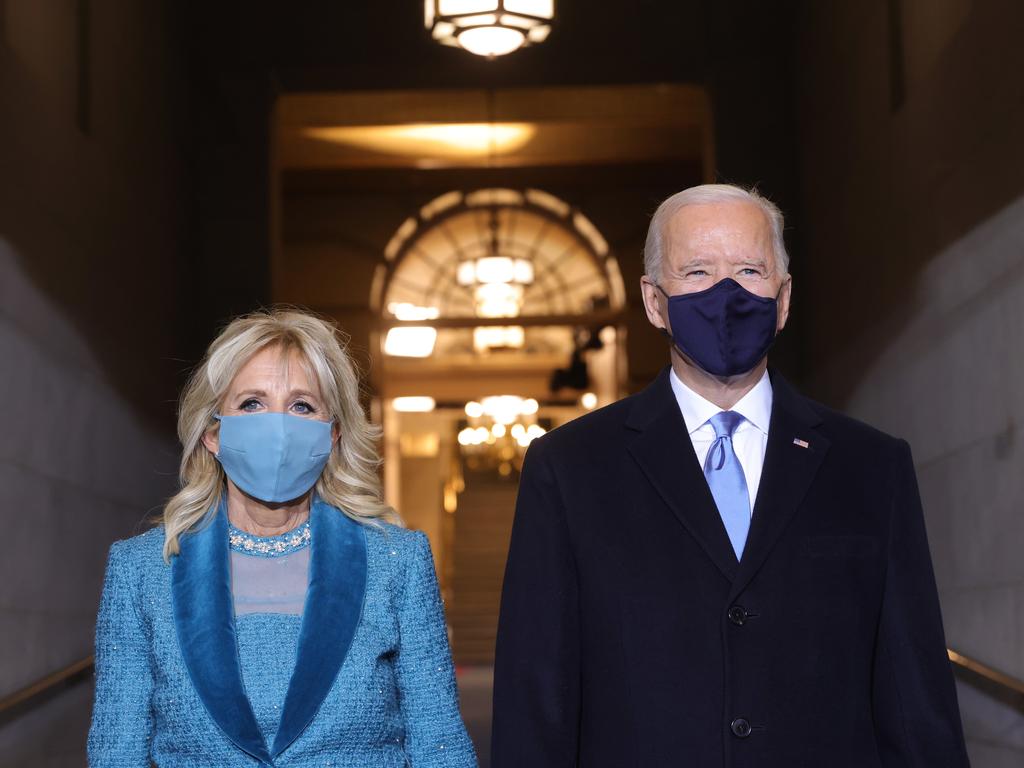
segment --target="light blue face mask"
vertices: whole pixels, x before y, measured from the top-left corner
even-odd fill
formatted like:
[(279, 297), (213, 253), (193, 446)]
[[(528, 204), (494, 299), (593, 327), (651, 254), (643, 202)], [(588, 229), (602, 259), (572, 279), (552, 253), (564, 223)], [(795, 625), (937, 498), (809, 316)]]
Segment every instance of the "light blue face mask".
[(300, 497), (313, 487), (328, 461), (332, 446), (331, 423), (283, 413), (258, 413), (233, 416), (215, 416), (220, 422), (218, 459), (230, 479), (247, 494), (265, 502), (284, 502)]

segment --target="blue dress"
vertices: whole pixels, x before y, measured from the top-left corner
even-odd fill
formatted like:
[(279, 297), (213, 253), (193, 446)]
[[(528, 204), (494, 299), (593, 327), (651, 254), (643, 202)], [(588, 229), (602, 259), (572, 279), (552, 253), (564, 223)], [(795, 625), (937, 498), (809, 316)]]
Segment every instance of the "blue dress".
[(200, 530), (181, 538), (181, 551), (168, 566), (162, 559), (163, 528), (114, 544), (111, 550), (97, 625), (96, 656), (96, 697), (88, 748), (91, 768), (197, 768), (245, 766), (330, 766), (358, 768), (476, 767), (475, 755), (460, 717), (454, 676), (431, 553), (425, 535), (386, 525), (360, 525), (318, 500), (310, 514), (311, 547), (308, 588), (302, 613), (248, 613), (235, 617), (231, 587), (227, 519), (222, 509)]

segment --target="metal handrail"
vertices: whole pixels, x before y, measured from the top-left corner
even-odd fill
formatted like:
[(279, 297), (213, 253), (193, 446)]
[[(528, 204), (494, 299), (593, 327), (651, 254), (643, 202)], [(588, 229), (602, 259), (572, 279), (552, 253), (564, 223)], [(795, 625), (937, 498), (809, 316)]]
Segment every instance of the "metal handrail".
[(31, 706), (34, 701), (42, 698), (59, 686), (73, 681), (86, 675), (92, 671), (94, 664), (94, 657), (90, 655), (40, 679), (0, 699), (0, 718), (15, 709), (24, 706)]
[(947, 654), (949, 659), (955, 666), (968, 671), (982, 678), (1006, 692), (1012, 693), (1024, 696), (1024, 681), (997, 670), (951, 648), (947, 648)]
[[(90, 655), (36, 681), (0, 699), (0, 717), (19, 707), (30, 706), (34, 700), (42, 698), (58, 686), (83, 677), (92, 671), (94, 664), (94, 657)], [(954, 666), (980, 677), (1006, 694), (1024, 697), (1024, 681), (1000, 671), (951, 648), (947, 648), (947, 656)]]

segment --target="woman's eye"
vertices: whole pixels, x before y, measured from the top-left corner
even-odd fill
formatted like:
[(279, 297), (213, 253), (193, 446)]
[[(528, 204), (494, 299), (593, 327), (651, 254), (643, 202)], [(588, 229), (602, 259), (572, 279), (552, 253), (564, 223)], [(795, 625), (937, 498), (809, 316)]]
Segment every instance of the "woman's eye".
[(259, 408), (261, 404), (257, 399), (253, 398), (249, 398), (242, 403), (239, 407), (239, 410), (247, 411), (251, 411), (255, 410)]
[(301, 414), (309, 414), (315, 412), (315, 408), (305, 401), (300, 400), (295, 402), (292, 406), (292, 409)]

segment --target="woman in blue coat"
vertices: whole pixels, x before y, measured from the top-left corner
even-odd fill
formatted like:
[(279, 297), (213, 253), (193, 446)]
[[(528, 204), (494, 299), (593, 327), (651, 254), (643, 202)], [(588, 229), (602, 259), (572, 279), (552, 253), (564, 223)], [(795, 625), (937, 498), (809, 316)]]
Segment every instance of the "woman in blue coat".
[(161, 526), (112, 546), (97, 625), (95, 706), (88, 747), (91, 768), (227, 768), (231, 766), (327, 766), (373, 768), (444, 766), (470, 768), (477, 764), (460, 715), (441, 602), (427, 538), (386, 522), (394, 513), (383, 503), (378, 476), (377, 430), (369, 424), (360, 405), (358, 378), (333, 326), (296, 311), (273, 311), (237, 318), (215, 340), (184, 391), (179, 410), (179, 436), (184, 447), (180, 491), (166, 505)]

